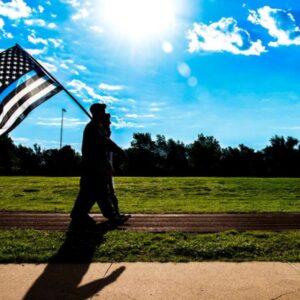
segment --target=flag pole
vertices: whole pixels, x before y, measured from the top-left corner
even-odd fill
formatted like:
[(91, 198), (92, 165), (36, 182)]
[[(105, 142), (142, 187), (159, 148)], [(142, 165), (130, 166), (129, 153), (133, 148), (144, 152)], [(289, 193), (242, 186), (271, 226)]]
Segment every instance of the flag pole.
[(64, 121), (63, 123), (64, 119), (64, 112), (66, 112), (66, 111), (63, 107), (62, 109), (61, 120), (61, 124), (60, 139), (60, 149), (62, 148), (63, 134), (63, 129)]
[(91, 116), (88, 112), (83, 106), (68, 90), (52, 75), (40, 64), (37, 60), (24, 49), (18, 44), (15, 45), (17, 46), (27, 53), (34, 62), (36, 64), (53, 80), (59, 84), (63, 91), (64, 90), (67, 94), (81, 109), (91, 120)]

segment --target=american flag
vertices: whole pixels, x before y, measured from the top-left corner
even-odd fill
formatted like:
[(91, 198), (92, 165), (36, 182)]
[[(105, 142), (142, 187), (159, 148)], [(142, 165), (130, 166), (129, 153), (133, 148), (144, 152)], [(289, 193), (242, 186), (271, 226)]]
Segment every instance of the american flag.
[(62, 90), (62, 86), (22, 48), (18, 45), (17, 45), (0, 53), (0, 136), (11, 131), (13, 129), (35, 108), (42, 103)]

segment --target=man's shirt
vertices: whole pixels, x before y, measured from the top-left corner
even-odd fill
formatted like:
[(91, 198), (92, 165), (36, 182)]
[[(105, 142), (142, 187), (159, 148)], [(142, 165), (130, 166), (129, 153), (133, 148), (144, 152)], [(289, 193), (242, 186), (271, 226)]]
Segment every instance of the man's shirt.
[(83, 136), (82, 151), (82, 159), (83, 169), (87, 171), (91, 171), (100, 172), (104, 174), (109, 166), (109, 161), (107, 155), (108, 151), (117, 152), (121, 150), (117, 145), (108, 138), (104, 129), (100, 122), (92, 120), (86, 125)]

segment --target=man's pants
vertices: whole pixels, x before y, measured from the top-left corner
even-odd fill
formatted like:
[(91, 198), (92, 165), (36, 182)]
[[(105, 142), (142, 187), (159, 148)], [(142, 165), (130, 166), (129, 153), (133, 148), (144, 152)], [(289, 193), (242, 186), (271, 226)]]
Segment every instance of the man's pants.
[(116, 212), (109, 196), (109, 191), (106, 177), (93, 174), (93, 176), (89, 175), (82, 175), (80, 182), (80, 190), (71, 213), (71, 218), (83, 218), (87, 216), (91, 209), (93, 205), (97, 202), (98, 205), (104, 217), (111, 218), (115, 216)]

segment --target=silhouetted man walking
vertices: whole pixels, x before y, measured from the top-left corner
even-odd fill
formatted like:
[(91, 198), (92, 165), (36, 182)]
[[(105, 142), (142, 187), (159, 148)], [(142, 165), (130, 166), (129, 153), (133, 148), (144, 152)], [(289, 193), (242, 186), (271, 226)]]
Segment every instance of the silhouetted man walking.
[(84, 131), (82, 147), (82, 174), (80, 182), (80, 190), (71, 213), (71, 217), (73, 221), (85, 225), (94, 225), (95, 222), (88, 214), (96, 201), (103, 215), (111, 221), (118, 222), (122, 220), (119, 216), (108, 194), (109, 192), (107, 178), (108, 171), (110, 168), (107, 152), (113, 152), (118, 153), (124, 156), (123, 150), (112, 141), (108, 137), (103, 126), (103, 122), (105, 121), (105, 104), (94, 104), (89, 108), (93, 118), (87, 125)]

